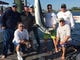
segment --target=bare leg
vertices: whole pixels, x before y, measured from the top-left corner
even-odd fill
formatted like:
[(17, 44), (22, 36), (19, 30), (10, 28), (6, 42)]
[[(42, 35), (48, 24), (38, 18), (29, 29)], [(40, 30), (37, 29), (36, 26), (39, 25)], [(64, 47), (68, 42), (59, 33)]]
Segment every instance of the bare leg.
[(21, 57), (19, 49), (20, 49), (20, 45), (17, 45), (16, 48), (17, 56), (18, 60), (23, 60), (23, 58)]
[(62, 46), (62, 58), (61, 56), (62, 60), (65, 60), (65, 48), (66, 47)]
[(17, 45), (16, 48), (16, 52), (18, 52), (20, 48), (20, 45)]
[(54, 46), (55, 50), (55, 52), (58, 52), (57, 43), (56, 39), (53, 39)]

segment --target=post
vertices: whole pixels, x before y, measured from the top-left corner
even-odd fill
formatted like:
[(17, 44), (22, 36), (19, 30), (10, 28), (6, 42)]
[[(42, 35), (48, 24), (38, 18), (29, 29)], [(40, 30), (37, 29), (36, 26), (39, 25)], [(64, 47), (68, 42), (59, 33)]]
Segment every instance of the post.
[(27, 0), (24, 0), (24, 5), (28, 6), (27, 5)]
[(14, 3), (18, 4), (17, 5), (17, 11), (21, 13), (22, 11), (22, 1), (20, 0), (14, 0)]

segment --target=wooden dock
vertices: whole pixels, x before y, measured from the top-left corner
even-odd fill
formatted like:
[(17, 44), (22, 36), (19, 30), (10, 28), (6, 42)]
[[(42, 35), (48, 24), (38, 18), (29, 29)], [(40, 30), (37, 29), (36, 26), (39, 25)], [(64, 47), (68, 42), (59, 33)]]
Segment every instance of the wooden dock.
[[(24, 60), (61, 60), (61, 52), (58, 52), (58, 53), (54, 53), (54, 50), (53, 50), (53, 53), (48, 53), (49, 52), (43, 51), (43, 45), (44, 45), (44, 43), (41, 43), (42, 46), (36, 50), (30, 52), (30, 51), (25, 53), (25, 54), (22, 55), (22, 56)], [(70, 50), (66, 53), (66, 59), (65, 60), (71, 60), (72, 59), (73, 60), (73, 59), (75, 60), (77, 55), (80, 53), (80, 51), (71, 51)], [(15, 52), (14, 54), (10, 55), (7, 56), (7, 58), (5, 58), (4, 60), (17, 60), (17, 56)], [(52, 45), (51, 45), (51, 41), (48, 42), (49, 44), (48, 47), (50, 49), (49, 51), (52, 51), (52, 47), (51, 47)], [(1, 53), (1, 48), (0, 48), (0, 53)], [(2, 60), (1, 58), (0, 60)], [(0, 45), (1, 46), (1, 45)], [(50, 48), (51, 48), (51, 49)], [(1, 55), (0, 55), (1, 56)], [(80, 55), (79, 55), (80, 56)], [(78, 57), (79, 58), (79, 57)], [(74, 58), (75, 58), (75, 59)]]

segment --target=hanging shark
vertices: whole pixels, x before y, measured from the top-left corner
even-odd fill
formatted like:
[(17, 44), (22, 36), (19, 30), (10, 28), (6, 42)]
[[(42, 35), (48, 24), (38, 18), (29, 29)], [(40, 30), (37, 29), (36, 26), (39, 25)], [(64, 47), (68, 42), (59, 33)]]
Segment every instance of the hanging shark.
[(50, 34), (48, 30), (44, 25), (44, 20), (42, 11), (41, 7), (40, 0), (35, 0), (34, 6), (35, 16), (36, 23), (41, 31), (44, 33)]

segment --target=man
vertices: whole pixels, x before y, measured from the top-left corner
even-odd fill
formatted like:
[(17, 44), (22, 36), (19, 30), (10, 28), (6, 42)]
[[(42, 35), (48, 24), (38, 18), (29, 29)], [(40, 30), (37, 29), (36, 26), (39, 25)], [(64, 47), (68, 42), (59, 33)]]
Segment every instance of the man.
[(17, 5), (15, 4), (13, 4), (11, 8), (12, 9), (9, 9), (6, 11), (5, 12), (2, 16), (2, 29), (5, 31), (3, 32), (4, 34), (3, 38), (4, 36), (3, 41), (3, 53), (1, 54), (3, 54), (2, 58), (3, 58), (7, 57), (8, 49), (9, 48), (10, 48), (10, 52), (13, 53), (14, 49), (14, 46), (12, 42), (14, 36), (14, 32), (16, 28), (18, 22), (22, 22), (21, 21), (20, 13), (17, 12)]
[(32, 31), (33, 22), (33, 18), (29, 11), (29, 6), (24, 6), (24, 12), (22, 12), (22, 16), (21, 14), (23, 25), (24, 23), (25, 27), (28, 31), (28, 32)]
[(61, 56), (62, 59), (60, 60), (64, 60), (65, 58), (65, 52), (66, 48), (65, 47), (68, 41), (69, 42), (71, 40), (70, 36), (71, 38), (71, 34), (70, 30), (71, 32), (70, 27), (68, 24), (65, 24), (65, 21), (62, 17), (59, 22), (60, 26), (58, 26), (57, 30), (57, 34), (56, 41), (59, 41), (60, 38), (60, 43), (62, 50), (62, 58)]
[(34, 10), (34, 6), (32, 4), (29, 9), (29, 11), (33, 17), (34, 16), (36, 15), (33, 13), (35, 13)]
[(30, 6), (29, 11), (33, 17), (34, 18), (34, 22), (33, 29), (34, 35), (36, 39), (38, 46), (39, 48), (40, 46), (40, 40), (38, 34), (38, 27), (34, 24), (36, 24), (35, 19), (35, 13), (34, 15), (35, 11), (34, 13), (34, 7), (32, 6)]
[[(48, 12), (47, 13), (45, 16), (45, 24), (46, 28), (50, 29), (51, 27), (51, 30), (49, 30), (51, 34), (44, 34), (45, 46), (47, 41), (50, 37), (51, 39), (52, 37), (53, 41), (55, 47), (55, 51), (57, 52), (56, 45), (56, 41), (55, 43), (56, 37), (55, 38), (56, 34), (56, 29), (55, 31), (56, 27), (56, 17), (55, 13), (52, 12), (52, 5), (50, 4), (48, 4), (47, 7)], [(45, 48), (47, 48), (46, 46)]]
[[(27, 47), (28, 48), (32, 47), (31, 46), (29, 43), (28, 39), (29, 41), (29, 37), (28, 32), (25, 28), (24, 30), (24, 26), (23, 23), (19, 22), (18, 24), (18, 28), (16, 30), (14, 34), (14, 37), (13, 42), (16, 48), (16, 51), (18, 60), (23, 60), (22, 56), (20, 54), (20, 49), (21, 45), (23, 45)], [(29, 46), (28, 47), (28, 45), (29, 45)]]
[(32, 47), (33, 49), (33, 44), (32, 39), (30, 35), (33, 29), (34, 28), (32, 28), (34, 23), (34, 19), (32, 15), (30, 14), (29, 10), (29, 6), (24, 6), (24, 12), (22, 12), (21, 19), (22, 17), (22, 21), (25, 26), (25, 29), (27, 29), (29, 33), (29, 39), (31, 42)]
[(62, 11), (58, 12), (57, 16), (59, 21), (60, 18), (64, 18), (65, 22), (65, 23), (70, 25), (71, 29), (73, 29), (75, 24), (74, 23), (73, 17), (71, 12), (69, 11), (67, 11), (66, 7), (67, 9), (66, 4), (62, 4), (61, 6), (61, 10)]

